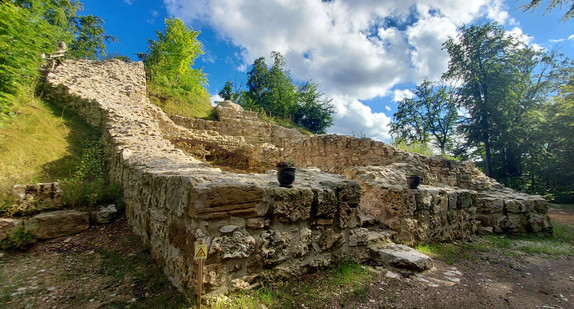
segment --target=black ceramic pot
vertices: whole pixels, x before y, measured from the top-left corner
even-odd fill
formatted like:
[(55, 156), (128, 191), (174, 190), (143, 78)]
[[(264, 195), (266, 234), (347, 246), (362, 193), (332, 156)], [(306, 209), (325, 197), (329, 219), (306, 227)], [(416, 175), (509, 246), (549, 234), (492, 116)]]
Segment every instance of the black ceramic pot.
[(278, 183), (279, 181), (281, 187), (284, 187), (291, 188), (293, 183), (295, 179), (295, 168), (291, 167), (286, 167), (282, 168), (277, 168), (277, 175)]
[(415, 175), (410, 175), (412, 176), (407, 176), (407, 183), (409, 188), (412, 189), (416, 189), (422, 181), (423, 179), (422, 177)]

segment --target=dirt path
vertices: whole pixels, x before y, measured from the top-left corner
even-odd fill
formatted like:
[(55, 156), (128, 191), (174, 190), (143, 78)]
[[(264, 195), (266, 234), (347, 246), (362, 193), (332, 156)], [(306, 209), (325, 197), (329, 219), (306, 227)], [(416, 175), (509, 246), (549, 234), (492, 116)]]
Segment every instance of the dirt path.
[[(0, 253), (0, 308), (160, 308), (170, 306), (174, 308), (183, 308), (190, 306), (170, 284), (126, 224), (125, 219), (119, 219), (114, 224), (93, 228), (81, 234), (38, 243), (27, 252), (13, 253)], [(316, 296), (308, 297), (303, 294), (292, 303), (281, 306), (288, 308), (532, 308), (574, 308), (574, 254), (558, 257), (507, 250), (471, 251), (461, 249), (459, 258), (451, 264), (435, 259), (435, 269), (423, 275), (402, 275), (395, 271), (376, 267), (371, 269), (376, 273), (371, 284), (364, 291), (349, 293), (332, 292), (319, 300)], [(574, 214), (566, 210), (552, 209), (550, 215), (555, 222), (570, 224), (574, 229)], [(315, 285), (321, 274), (309, 274), (297, 279), (303, 284)]]

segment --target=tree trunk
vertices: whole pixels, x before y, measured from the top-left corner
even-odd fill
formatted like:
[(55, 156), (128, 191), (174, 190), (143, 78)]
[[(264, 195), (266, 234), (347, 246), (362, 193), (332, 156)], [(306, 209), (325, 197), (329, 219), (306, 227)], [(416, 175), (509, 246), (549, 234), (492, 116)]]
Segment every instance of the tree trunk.
[(492, 177), (492, 171), (491, 154), (490, 143), (487, 137), (484, 142), (486, 166), (486, 173), (488, 177)]

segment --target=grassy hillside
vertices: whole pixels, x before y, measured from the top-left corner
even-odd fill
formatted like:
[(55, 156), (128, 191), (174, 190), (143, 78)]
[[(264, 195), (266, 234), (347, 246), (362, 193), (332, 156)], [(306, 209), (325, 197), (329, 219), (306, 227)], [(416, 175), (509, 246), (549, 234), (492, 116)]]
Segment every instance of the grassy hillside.
[(147, 87), (147, 94), (152, 103), (160, 107), (163, 111), (169, 115), (175, 115), (193, 118), (212, 119), (216, 118), (215, 110), (211, 105), (208, 94), (207, 93), (202, 96), (182, 95), (168, 89), (156, 85), (152, 82), (148, 80)]
[(115, 200), (119, 195), (118, 187), (108, 183), (106, 179), (107, 163), (100, 140), (100, 132), (90, 126), (73, 112), (64, 110), (47, 103), (33, 96), (31, 91), (25, 91), (14, 99), (14, 106), (18, 106), (15, 117), (9, 119), (0, 130), (0, 215), (7, 216), (32, 214), (42, 209), (42, 205), (37, 205), (32, 209), (17, 209), (10, 197), (10, 189), (15, 184), (24, 184), (59, 181), (64, 191), (64, 202), (70, 207), (84, 207), (93, 205), (98, 202)]

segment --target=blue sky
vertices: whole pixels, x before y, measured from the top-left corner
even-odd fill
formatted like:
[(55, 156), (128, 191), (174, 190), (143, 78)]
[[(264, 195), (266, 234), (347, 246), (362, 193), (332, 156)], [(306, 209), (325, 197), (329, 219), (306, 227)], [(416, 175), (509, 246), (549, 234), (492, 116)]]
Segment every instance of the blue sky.
[(450, 36), (455, 36), (460, 25), (497, 20), (509, 31), (521, 36), (529, 43), (548, 50), (556, 50), (574, 59), (574, 19), (567, 22), (559, 22), (565, 10), (556, 9), (544, 15), (547, 0), (533, 12), (524, 12), (518, 7), (527, 0), (386, 0), (334, 0), (330, 1), (308, 0), (82, 0), (85, 14), (93, 14), (104, 18), (106, 31), (119, 39), (118, 43), (108, 44), (108, 52), (126, 55), (136, 60), (135, 52), (146, 52), (148, 38), (155, 38), (155, 31), (165, 29), (164, 18), (179, 17), (188, 25), (201, 32), (199, 37), (205, 53), (195, 64), (208, 74), (209, 92), (215, 96), (228, 79), (241, 84), (245, 79), (245, 72), (253, 61), (260, 56), (269, 57), (271, 51), (280, 51), (285, 57), (293, 78), (300, 81), (311, 80), (319, 84), (321, 91), (331, 98), (335, 106), (334, 125), (328, 132), (343, 134), (358, 134), (389, 142), (388, 125), (396, 108), (396, 100), (411, 94), (409, 90), (424, 79), (437, 79), (446, 69), (448, 57), (440, 45)]

